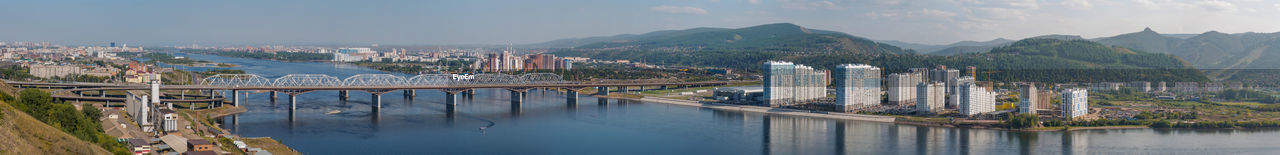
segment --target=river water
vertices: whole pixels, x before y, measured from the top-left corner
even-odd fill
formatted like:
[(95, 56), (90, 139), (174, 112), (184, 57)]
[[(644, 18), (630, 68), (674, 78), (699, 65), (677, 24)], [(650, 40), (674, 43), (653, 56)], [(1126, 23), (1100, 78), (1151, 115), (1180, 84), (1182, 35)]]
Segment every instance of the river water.
[[(523, 104), (514, 105), (508, 100), (509, 92), (501, 89), (479, 89), (473, 97), (460, 97), (454, 113), (449, 113), (444, 104), (444, 93), (436, 90), (419, 90), (416, 97), (408, 98), (398, 91), (382, 95), (383, 107), (375, 112), (371, 106), (369, 93), (351, 90), (349, 101), (340, 101), (336, 91), (315, 91), (298, 96), (298, 109), (290, 111), (284, 94), (275, 103), (264, 93), (249, 94), (244, 105), (249, 111), (234, 116), (224, 117), (225, 127), (244, 137), (271, 137), (305, 154), (1242, 154), (1280, 154), (1280, 146), (1274, 142), (1280, 138), (1280, 130), (1199, 130), (1121, 129), (1060, 132), (1015, 132), (994, 130), (932, 127), (749, 113), (664, 104), (593, 98), (583, 94), (576, 104), (568, 103), (563, 94), (550, 91), (530, 91)], [(291, 74), (325, 74), (341, 78), (357, 74), (386, 73), (375, 70), (346, 64), (282, 62), (179, 53), (190, 58), (241, 65), (233, 68), (270, 78)], [(190, 70), (205, 70), (200, 67), (179, 67)], [(325, 114), (333, 110), (341, 110), (339, 114)]]

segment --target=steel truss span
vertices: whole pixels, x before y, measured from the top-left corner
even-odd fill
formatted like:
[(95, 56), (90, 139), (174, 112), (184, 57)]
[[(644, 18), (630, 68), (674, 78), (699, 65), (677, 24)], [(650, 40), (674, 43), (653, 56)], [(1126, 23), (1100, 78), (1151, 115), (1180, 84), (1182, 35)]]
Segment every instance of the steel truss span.
[(559, 75), (548, 73), (534, 73), (515, 75), (502, 74), (498, 73), (494, 74), (487, 74), (465, 75), (441, 74), (422, 74), (407, 78), (388, 74), (360, 74), (341, 79), (332, 76), (320, 74), (291, 74), (275, 79), (269, 79), (255, 74), (220, 74), (208, 77), (201, 81), (200, 85), (211, 86), (334, 86), (450, 86), (483, 85), (522, 84), (553, 84), (568, 83)]

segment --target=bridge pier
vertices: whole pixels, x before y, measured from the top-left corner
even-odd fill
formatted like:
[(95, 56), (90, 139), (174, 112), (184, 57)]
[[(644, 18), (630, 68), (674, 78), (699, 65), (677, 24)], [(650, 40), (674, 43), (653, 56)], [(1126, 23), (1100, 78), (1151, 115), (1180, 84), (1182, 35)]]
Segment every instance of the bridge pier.
[(569, 104), (576, 104), (578, 99), (578, 93), (577, 91), (569, 90), (570, 91), (566, 91), (566, 100), (568, 103)]
[(278, 97), (277, 92), (278, 91), (270, 91), (269, 95), (272, 102), (276, 101)]
[(663, 85), (658, 88), (661, 90), (668, 90), (668, 86), (667, 85)]
[(446, 94), (445, 101), (446, 105), (451, 106), (457, 105), (456, 104), (456, 100), (457, 95), (455, 92), (451, 92), (447, 91), (444, 93)]
[(235, 105), (236, 106), (240, 106), (241, 102), (240, 101), (240, 93), (236, 90), (231, 90), (232, 94), (232, 99), (231, 104)]
[(371, 104), (373, 104), (374, 109), (377, 110), (381, 108), (381, 97), (380, 99), (381, 94), (379, 93), (371, 93)]
[(408, 98), (415, 97), (416, 95), (416, 90), (412, 89), (405, 89), (407, 90), (403, 90), (403, 92), (404, 96)]
[(523, 100), (523, 92), (515, 90), (511, 90), (510, 95), (511, 103), (514, 104), (521, 104)]
[(601, 87), (597, 87), (597, 95), (605, 96), (609, 95), (609, 88), (606, 86), (599, 86)]
[[(296, 110), (296, 94), (288, 94), (288, 101), (290, 106), (290, 110), (291, 112), (295, 110)], [(273, 100), (275, 98), (274, 94), (276, 93), (274, 91), (272, 92), (273, 96)]]
[(343, 101), (347, 100), (349, 97), (349, 95), (348, 90), (339, 90), (338, 93), (339, 99)]
[(99, 93), (100, 97), (106, 97), (105, 90), (98, 90), (98, 95)]

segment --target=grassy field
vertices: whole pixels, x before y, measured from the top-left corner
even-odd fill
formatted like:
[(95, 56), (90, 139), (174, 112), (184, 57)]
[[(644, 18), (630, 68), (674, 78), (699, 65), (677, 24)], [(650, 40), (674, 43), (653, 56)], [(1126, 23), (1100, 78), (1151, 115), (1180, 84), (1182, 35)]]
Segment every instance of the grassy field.
[(1227, 105), (1233, 105), (1250, 106), (1258, 106), (1267, 105), (1267, 104), (1255, 102), (1218, 102), (1216, 103)]
[(1280, 112), (1259, 111), (1236, 106), (1240, 105), (1249, 106), (1265, 105), (1267, 104), (1252, 102), (1213, 102), (1214, 104), (1210, 104), (1194, 101), (1175, 101), (1155, 100), (1153, 101), (1105, 101), (1115, 104), (1116, 106), (1148, 110), (1167, 109), (1178, 109), (1198, 113), (1198, 117), (1192, 121), (1228, 121), (1235, 120), (1239, 121), (1258, 120), (1280, 120)]
[(273, 154), (280, 155), (298, 155), (302, 154), (293, 150), (281, 143), (269, 137), (261, 137), (259, 138), (240, 138), (246, 145), (263, 148)]

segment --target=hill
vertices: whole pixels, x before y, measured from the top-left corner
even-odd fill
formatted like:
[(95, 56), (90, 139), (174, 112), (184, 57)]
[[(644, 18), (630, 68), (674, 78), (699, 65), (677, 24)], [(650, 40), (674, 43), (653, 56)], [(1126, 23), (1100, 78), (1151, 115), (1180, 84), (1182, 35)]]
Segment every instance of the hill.
[[(655, 64), (678, 66), (702, 66), (731, 68), (745, 72), (760, 72), (759, 64), (769, 60), (787, 60), (823, 69), (830, 69), (838, 64), (851, 63), (871, 64), (887, 69), (885, 74), (905, 71), (909, 68), (930, 68), (937, 65), (958, 66), (975, 66), (987, 71), (979, 76), (979, 80), (1058, 82), (1145, 81), (1205, 81), (1203, 75), (1189, 66), (1186, 62), (1172, 55), (1143, 52), (1126, 48), (1105, 45), (1066, 35), (1051, 37), (1056, 39), (1028, 39), (1002, 45), (991, 45), (987, 48), (976, 46), (970, 51), (984, 51), (950, 56), (943, 56), (916, 54), (911, 50), (902, 50), (895, 46), (833, 32), (819, 33), (794, 25), (784, 23), (662, 37), (620, 42), (597, 43), (570, 49), (562, 49), (552, 52), (556, 55), (586, 57), (598, 59), (622, 59)], [(988, 43), (1002, 41), (998, 39)]]
[(43, 123), (5, 103), (0, 103), (0, 139), (4, 139), (0, 144), (0, 150), (6, 154), (111, 154), (104, 149), (92, 143), (80, 140), (73, 136), (63, 132), (58, 129)]
[[(96, 144), (82, 140), (57, 128), (44, 123), (39, 120), (16, 108), (6, 101), (0, 101), (0, 140), (0, 154), (112, 154)], [(11, 101), (14, 99), (9, 94), (16, 94), (16, 91), (4, 84), (0, 84), (0, 95)]]
[(1021, 81), (1056, 82), (1088, 82), (1155, 81), (1203, 81), (1207, 80), (1199, 71), (1192, 68), (1184, 61), (1173, 55), (1141, 52), (1121, 47), (1105, 45), (1085, 40), (1025, 39), (1003, 46), (997, 47), (986, 53), (975, 53), (950, 56), (914, 55), (888, 55), (870, 58), (851, 56), (789, 56), (781, 58), (821, 68), (844, 63), (864, 63), (885, 68), (885, 74), (903, 72), (910, 68), (930, 67), (939, 65), (954, 66), (973, 66), (979, 68), (978, 80), (984, 80), (1010, 82)]
[(883, 43), (901, 47), (905, 49), (909, 49), (917, 51), (921, 53), (933, 55), (950, 55), (966, 53), (979, 53), (988, 51), (993, 47), (1000, 45), (1004, 45), (1014, 41), (1003, 38), (998, 38), (988, 41), (962, 41), (946, 45), (932, 45), (911, 43), (899, 41), (880, 41)]
[(523, 45), (519, 47), (528, 48), (572, 48), (594, 43), (607, 42), (624, 42), (637, 39), (646, 38), (654, 38), (674, 36), (695, 33), (714, 31), (727, 30), (724, 28), (691, 28), (693, 29), (679, 30), (671, 30), (657, 31), (641, 34), (625, 34), (610, 36), (603, 36), (579, 38), (562, 39), (539, 43)]
[(1280, 60), (1280, 54), (1272, 54), (1271, 46), (1280, 46), (1276, 40), (1280, 38), (1280, 33), (1250, 33), (1230, 34), (1212, 31), (1184, 38), (1186, 35), (1170, 35), (1160, 34), (1148, 28), (1139, 32), (1124, 34), (1112, 37), (1094, 39), (1103, 44), (1119, 46), (1155, 53), (1166, 53), (1178, 56), (1190, 62), (1194, 67), (1202, 69), (1210, 69), (1208, 74), (1214, 79), (1229, 79), (1241, 69), (1280, 69), (1280, 64), (1260, 60)]
[(912, 51), (904, 50), (892, 45), (878, 43), (867, 39), (833, 31), (817, 30), (812, 30), (789, 23), (777, 23), (734, 29), (698, 29), (701, 31), (676, 31), (681, 33), (669, 33), (662, 35), (653, 35), (613, 41), (592, 43), (573, 48), (580, 51), (603, 50), (655, 50), (688, 51), (737, 50), (756, 51), (765, 51), (787, 53), (832, 53), (893, 54), (912, 53)]

